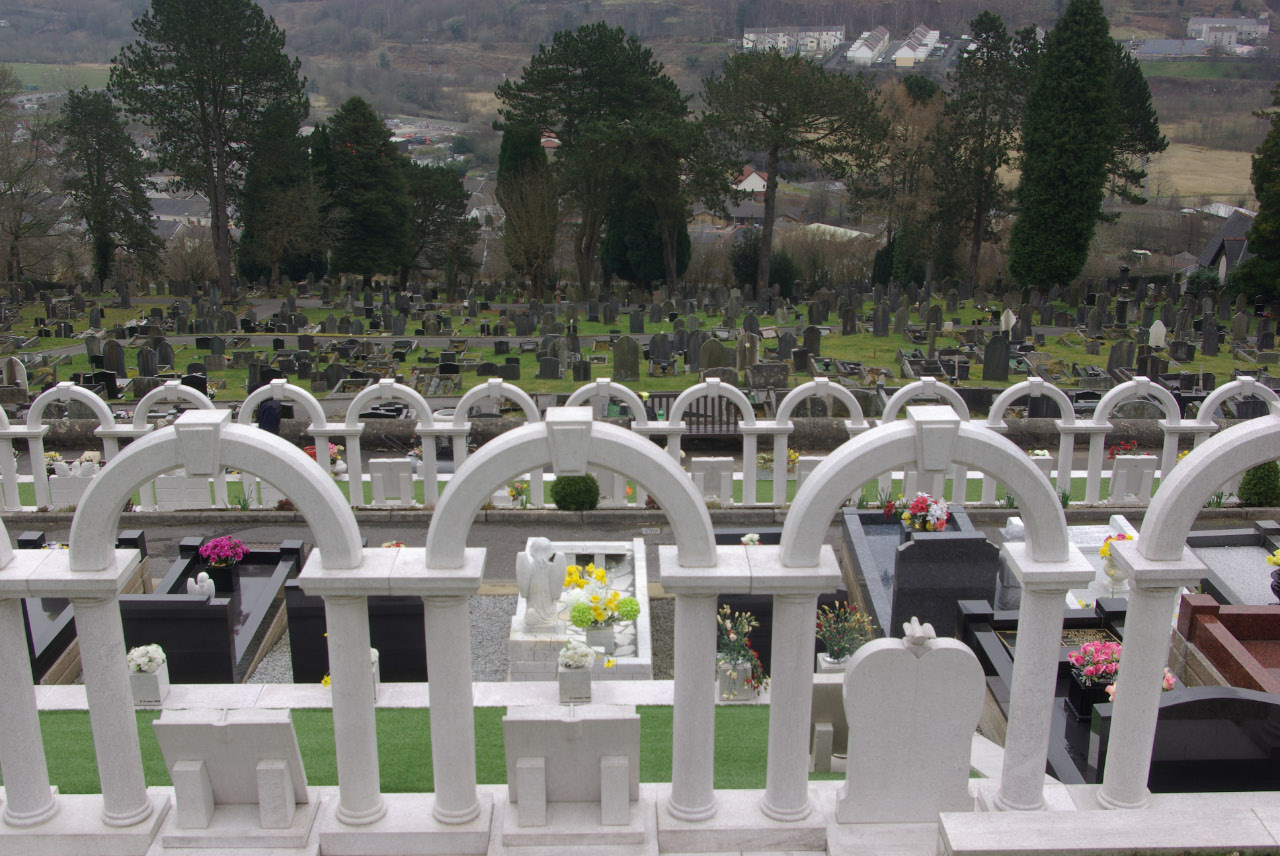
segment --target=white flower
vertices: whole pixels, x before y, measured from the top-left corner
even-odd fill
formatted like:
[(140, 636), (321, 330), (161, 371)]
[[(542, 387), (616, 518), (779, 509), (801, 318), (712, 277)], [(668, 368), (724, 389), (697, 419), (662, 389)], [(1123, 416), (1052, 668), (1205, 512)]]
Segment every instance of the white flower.
[(167, 659), (165, 654), (160, 646), (155, 644), (151, 644), (132, 648), (127, 655), (127, 661), (132, 672), (153, 673), (166, 663)]
[(597, 655), (594, 649), (575, 639), (569, 639), (559, 653), (558, 660), (559, 666), (563, 668), (576, 669), (587, 668), (593, 663)]
[(741, 537), (741, 544), (751, 546), (758, 545), (760, 541), (760, 535), (756, 533), (749, 533)]
[(1051, 457), (1050, 452), (1045, 449), (1036, 449), (1030, 451), (1029, 455), (1036, 458)]

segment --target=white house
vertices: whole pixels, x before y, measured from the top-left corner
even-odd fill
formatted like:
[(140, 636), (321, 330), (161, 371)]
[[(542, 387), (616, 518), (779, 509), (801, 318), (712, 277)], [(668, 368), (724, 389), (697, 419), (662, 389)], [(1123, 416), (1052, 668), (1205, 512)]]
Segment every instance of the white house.
[(745, 28), (742, 43), (743, 50), (764, 50), (772, 48), (784, 53), (798, 53), (802, 55), (821, 55), (835, 49), (845, 38), (845, 30), (843, 26), (800, 26), (802, 27)]
[(871, 31), (863, 32), (846, 53), (846, 59), (856, 65), (870, 65), (882, 57), (889, 45), (890, 33), (885, 27), (880, 26)]
[(937, 43), (940, 37), (940, 31), (928, 28), (925, 24), (921, 24), (915, 28), (904, 42), (893, 55), (894, 62), (900, 66), (909, 66), (928, 58), (930, 52)]
[(1235, 39), (1242, 41), (1254, 41), (1265, 40), (1269, 34), (1269, 17), (1263, 16), (1258, 18), (1243, 18), (1190, 17), (1187, 26), (1187, 37), (1191, 39), (1203, 39), (1211, 45), (1215, 43), (1209, 39), (1208, 31), (1212, 29), (1219, 33), (1217, 39), (1226, 41), (1227, 37), (1220, 28), (1230, 29), (1234, 34), (1233, 45)]
[(761, 194), (765, 192), (768, 177), (767, 173), (757, 171), (749, 164), (737, 178), (733, 186), (735, 190)]

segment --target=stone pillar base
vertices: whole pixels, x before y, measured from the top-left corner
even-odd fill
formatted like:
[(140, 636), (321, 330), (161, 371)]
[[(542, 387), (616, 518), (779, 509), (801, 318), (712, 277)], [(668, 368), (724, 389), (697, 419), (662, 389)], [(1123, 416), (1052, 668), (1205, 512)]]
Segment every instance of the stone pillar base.
[(0, 852), (12, 854), (41, 853), (91, 853), (97, 856), (144, 856), (149, 851), (172, 804), (169, 788), (147, 788), (147, 794), (154, 809), (145, 820), (132, 826), (114, 828), (103, 823), (103, 801), (101, 795), (59, 795), (58, 800), (59, 811), (50, 820), (37, 826), (16, 828), (0, 823)]
[(827, 826), (831, 819), (814, 790), (810, 788), (810, 799), (814, 808), (804, 820), (793, 822), (776, 821), (766, 816), (760, 808), (764, 790), (720, 790), (716, 792), (716, 814), (708, 820), (696, 822), (681, 821), (671, 816), (666, 807), (671, 787), (664, 783), (658, 785), (658, 843), (660, 852), (793, 851), (825, 851), (827, 847)]
[(354, 827), (343, 824), (332, 813), (337, 804), (337, 790), (332, 788), (332, 800), (327, 800), (320, 821), (320, 850), (327, 856), (435, 856), (477, 856), (488, 852), (494, 805), (494, 795), (481, 790), (478, 794), (481, 812), (476, 819), (464, 824), (450, 825), (440, 823), (433, 818), (434, 794), (386, 794), (382, 797), (387, 809), (383, 817), (373, 823)]

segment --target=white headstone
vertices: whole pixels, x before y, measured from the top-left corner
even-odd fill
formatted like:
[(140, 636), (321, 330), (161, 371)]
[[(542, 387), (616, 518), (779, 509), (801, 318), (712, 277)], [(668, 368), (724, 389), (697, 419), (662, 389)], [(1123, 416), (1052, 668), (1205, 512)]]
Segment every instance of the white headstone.
[(1148, 345), (1153, 348), (1164, 348), (1166, 343), (1167, 329), (1163, 322), (1157, 319), (1150, 328)]
[(846, 780), (838, 796), (837, 820), (842, 823), (907, 823), (936, 821), (939, 811), (972, 811), (974, 802), (968, 790), (972, 738), (982, 706), (985, 683), (982, 667), (970, 649), (955, 639), (937, 638), (931, 626), (914, 620), (905, 626), (906, 639), (881, 639), (865, 644), (853, 655), (844, 678), (844, 704), (850, 734)]
[(1006, 333), (1010, 331), (1016, 322), (1016, 316), (1010, 308), (1006, 308), (1002, 314), (1000, 320), (1000, 331)]

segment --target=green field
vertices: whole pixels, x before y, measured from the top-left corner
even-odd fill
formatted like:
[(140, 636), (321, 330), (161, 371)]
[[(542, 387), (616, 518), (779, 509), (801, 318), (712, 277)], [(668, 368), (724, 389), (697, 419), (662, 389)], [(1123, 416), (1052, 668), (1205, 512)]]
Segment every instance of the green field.
[(10, 63), (18, 77), (24, 84), (37, 86), (41, 90), (62, 90), (87, 86), (93, 90), (106, 87), (110, 67), (105, 64), (66, 64), (60, 65), (36, 63)]
[(1173, 77), (1207, 79), (1256, 79), (1265, 71), (1263, 66), (1248, 60), (1225, 60), (1221, 61), (1203, 60), (1169, 60), (1167, 61), (1146, 61), (1138, 63), (1146, 77)]

